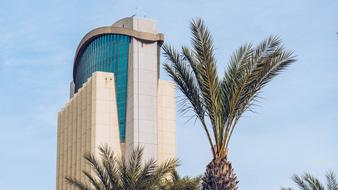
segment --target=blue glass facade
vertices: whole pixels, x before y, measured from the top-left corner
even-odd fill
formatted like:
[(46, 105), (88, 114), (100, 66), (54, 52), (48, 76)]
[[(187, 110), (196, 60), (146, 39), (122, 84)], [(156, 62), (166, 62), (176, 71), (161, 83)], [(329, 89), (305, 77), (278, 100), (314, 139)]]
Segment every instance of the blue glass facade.
[(114, 73), (116, 85), (116, 92), (119, 126), (120, 124), (120, 136), (121, 142), (125, 142), (126, 109), (127, 94), (128, 72), (128, 68), (129, 46), (131, 38), (129, 36), (117, 34), (108, 34), (98, 37), (89, 43), (78, 57), (77, 56), (77, 61), (74, 74), (75, 91), (82, 87), (82, 86), (95, 71), (101, 71)]

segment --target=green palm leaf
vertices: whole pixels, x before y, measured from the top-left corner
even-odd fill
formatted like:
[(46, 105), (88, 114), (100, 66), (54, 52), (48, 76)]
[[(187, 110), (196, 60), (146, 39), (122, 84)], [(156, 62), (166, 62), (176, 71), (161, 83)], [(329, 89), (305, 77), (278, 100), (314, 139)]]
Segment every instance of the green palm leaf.
[(67, 183), (75, 187), (80, 190), (94, 190), (90, 188), (85, 184), (79, 181), (72, 178), (66, 177), (66, 179)]
[[(321, 183), (319, 179), (308, 173), (306, 173), (302, 176), (294, 175), (292, 178), (293, 180), (300, 190), (338, 190), (338, 186), (336, 178), (333, 172), (331, 171), (332, 172), (328, 172), (326, 176), (327, 182), (327, 187), (326, 189), (322, 183)], [(283, 186), (282, 190), (287, 189), (292, 189), (290, 188), (284, 188)]]
[[(219, 76), (217, 72), (216, 61), (214, 53), (214, 46), (212, 37), (205, 24), (201, 19), (196, 19), (191, 22), (190, 28), (192, 35), (191, 40), (192, 44), (191, 48), (183, 46), (180, 53), (170, 45), (163, 45), (164, 56), (168, 62), (164, 64), (164, 68), (176, 84), (183, 97), (180, 101), (180, 108), (183, 113), (189, 113), (193, 112), (196, 119), (200, 121), (205, 132), (212, 151), (214, 164), (210, 165), (209, 169), (220, 164), (230, 164), (223, 158), (227, 158), (229, 142), (240, 118), (247, 111), (251, 111), (256, 103), (263, 88), (277, 75), (295, 61), (293, 52), (287, 50), (282, 46), (281, 41), (277, 36), (272, 36), (268, 38), (255, 47), (250, 44), (243, 45), (231, 56), (223, 77)], [(235, 175), (223, 171), (224, 179), (232, 177), (232, 185), (227, 185), (223, 182), (223, 186), (229, 186), (236, 187), (236, 179)], [(206, 174), (214, 175), (222, 173), (221, 171), (210, 171)], [(214, 181), (223, 178), (219, 177), (202, 178)], [(230, 170), (231, 166), (221, 167), (225, 170)]]
[(327, 185), (327, 189), (330, 190), (338, 190), (338, 185), (335, 174), (331, 171), (326, 175), (327, 182), (328, 181)]
[(114, 156), (113, 151), (106, 145), (99, 147), (99, 158), (92, 154), (85, 154), (84, 158), (92, 169), (92, 172), (82, 171), (82, 172), (86, 179), (86, 183), (71, 177), (67, 177), (66, 180), (69, 184), (80, 190), (158, 190), (163, 185), (163, 181), (167, 180), (175, 170), (177, 166), (177, 162), (174, 158), (160, 165), (158, 165), (155, 160), (143, 160), (143, 148), (139, 147), (135, 148), (127, 160), (124, 156), (120, 157)]

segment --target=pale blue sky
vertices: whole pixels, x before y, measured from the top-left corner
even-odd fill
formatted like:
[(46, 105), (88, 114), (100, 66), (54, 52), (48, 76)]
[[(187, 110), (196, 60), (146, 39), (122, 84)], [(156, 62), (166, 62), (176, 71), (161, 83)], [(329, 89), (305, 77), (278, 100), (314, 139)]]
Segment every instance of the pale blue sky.
[[(290, 184), (290, 176), (294, 173), (309, 171), (322, 176), (329, 168), (338, 171), (338, 38), (338, 0), (278, 0), (247, 0), (191, 1), (183, 0), (161, 1), (98, 0), (94, 1), (76, 0), (25, 0), (0, 1), (0, 130), (0, 188), (6, 190), (38, 190), (55, 189), (56, 131), (56, 112), (68, 101), (69, 85), (72, 74), (72, 63), (76, 47), (83, 35), (95, 27), (111, 24), (118, 19), (135, 14), (140, 17), (155, 18), (158, 22), (158, 30), (164, 33), (166, 41), (177, 46), (190, 43), (189, 21), (196, 16), (204, 18), (213, 35), (220, 68), (224, 68), (229, 56), (237, 47), (246, 42), (256, 43), (271, 34), (279, 34), (287, 48), (295, 50), (298, 61), (269, 85), (262, 94), (263, 98), (255, 113), (248, 113), (241, 121), (231, 143), (230, 158), (240, 181), (239, 187), (244, 190), (279, 189), (280, 186)], [(201, 129), (192, 122), (185, 122), (186, 118), (178, 116), (177, 128), (178, 154), (181, 161), (180, 173), (188, 175), (201, 175), (210, 158), (209, 147)], [(162, 78), (168, 78), (162, 70)]]

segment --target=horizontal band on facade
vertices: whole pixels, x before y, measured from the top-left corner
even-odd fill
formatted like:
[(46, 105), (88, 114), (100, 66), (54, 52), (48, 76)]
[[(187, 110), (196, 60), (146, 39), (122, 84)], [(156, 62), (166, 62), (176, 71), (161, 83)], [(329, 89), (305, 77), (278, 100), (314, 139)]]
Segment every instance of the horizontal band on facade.
[(107, 34), (118, 34), (125, 35), (147, 42), (158, 42), (163, 43), (164, 39), (164, 35), (161, 33), (154, 34), (154, 33), (143, 32), (134, 30), (128, 28), (124, 28), (111, 26), (103, 26), (105, 27), (100, 27), (92, 30), (85, 35), (80, 42), (80, 43), (77, 48), (74, 60), (73, 71), (73, 80), (75, 77), (75, 73), (77, 65), (77, 59), (80, 53), (86, 46), (89, 43), (94, 39), (100, 36)]

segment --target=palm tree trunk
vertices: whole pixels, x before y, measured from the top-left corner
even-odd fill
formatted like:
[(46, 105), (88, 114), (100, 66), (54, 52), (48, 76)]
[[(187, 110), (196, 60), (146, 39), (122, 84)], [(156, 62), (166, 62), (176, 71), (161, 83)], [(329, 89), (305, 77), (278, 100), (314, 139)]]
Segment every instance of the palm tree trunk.
[(237, 185), (238, 183), (236, 174), (235, 174), (231, 164), (228, 160), (226, 155), (223, 156), (212, 160), (207, 166), (206, 171), (203, 178), (202, 179), (202, 190), (236, 190), (238, 189)]

